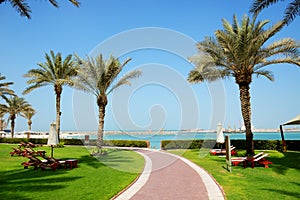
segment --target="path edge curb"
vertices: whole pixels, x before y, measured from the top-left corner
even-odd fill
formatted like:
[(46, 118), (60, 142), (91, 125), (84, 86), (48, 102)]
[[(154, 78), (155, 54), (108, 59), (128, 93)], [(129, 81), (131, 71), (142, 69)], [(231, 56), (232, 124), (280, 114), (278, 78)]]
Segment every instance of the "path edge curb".
[(225, 200), (225, 194), (223, 189), (215, 179), (205, 170), (191, 161), (185, 158), (178, 155), (173, 154), (165, 151), (160, 151), (163, 153), (165, 153), (173, 156), (183, 161), (197, 172), (201, 178), (207, 190), (209, 199), (214, 200)]

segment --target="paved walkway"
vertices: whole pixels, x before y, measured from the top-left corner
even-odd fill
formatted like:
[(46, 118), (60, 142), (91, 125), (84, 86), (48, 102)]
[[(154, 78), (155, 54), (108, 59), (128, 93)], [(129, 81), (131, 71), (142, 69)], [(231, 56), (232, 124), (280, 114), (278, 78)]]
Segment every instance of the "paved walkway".
[(137, 152), (144, 156), (145, 160), (145, 167), (143, 172), (135, 183), (116, 198), (118, 200), (158, 200), (181, 199), (185, 200), (194, 199), (210, 199), (223, 200), (224, 198), (222, 191), (211, 176), (198, 166), (188, 160), (178, 156), (161, 151), (138, 149)]

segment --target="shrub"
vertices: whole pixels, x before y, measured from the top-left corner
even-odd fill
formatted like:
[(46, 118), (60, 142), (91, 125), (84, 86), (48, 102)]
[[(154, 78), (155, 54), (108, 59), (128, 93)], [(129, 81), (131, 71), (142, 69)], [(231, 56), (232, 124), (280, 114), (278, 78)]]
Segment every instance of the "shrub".
[(56, 145), (56, 147), (61, 148), (65, 147), (64, 146), (64, 142), (60, 142), (60, 143)]
[(127, 147), (136, 147), (145, 148), (149, 148), (149, 141), (139, 140), (105, 140), (104, 142), (104, 146), (110, 146)]
[[(202, 147), (209, 148), (219, 148), (218, 144), (215, 143), (215, 140), (205, 140), (205, 144), (203, 140), (163, 140), (165, 141), (161, 141), (161, 149), (165, 150), (170, 149), (198, 149)], [(254, 145), (255, 149), (264, 150), (273, 150), (282, 151), (283, 148), (282, 143), (280, 140), (254, 140)], [(300, 151), (300, 141), (298, 140), (288, 140), (286, 141), (287, 147), (287, 149), (290, 150)], [(235, 146), (237, 150), (238, 149), (246, 149), (246, 147), (245, 140), (231, 140), (231, 145)], [(224, 144), (223, 147), (225, 148)]]
[(83, 145), (83, 141), (80, 139), (62, 139), (59, 141), (64, 143), (64, 145)]

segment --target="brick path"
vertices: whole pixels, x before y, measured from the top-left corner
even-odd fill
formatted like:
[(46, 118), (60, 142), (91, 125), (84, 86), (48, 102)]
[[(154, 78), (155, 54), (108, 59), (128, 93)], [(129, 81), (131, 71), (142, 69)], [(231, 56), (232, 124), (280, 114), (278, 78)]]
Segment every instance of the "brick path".
[(136, 200), (160, 200), (179, 199), (183, 200), (196, 199), (218, 199), (223, 200), (224, 198), (222, 191), (211, 177), (203, 170), (194, 164), (187, 160), (178, 156), (175, 156), (171, 154), (159, 151), (155, 151), (140, 149), (137, 150), (137, 152), (144, 156), (146, 163), (144, 171), (136, 182), (123, 193), (116, 198), (118, 200), (123, 200), (127, 199)]

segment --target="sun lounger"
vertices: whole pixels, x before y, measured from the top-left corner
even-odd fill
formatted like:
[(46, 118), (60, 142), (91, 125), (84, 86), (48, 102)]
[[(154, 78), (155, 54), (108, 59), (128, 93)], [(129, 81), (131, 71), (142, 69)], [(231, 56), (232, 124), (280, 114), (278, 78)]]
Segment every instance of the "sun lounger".
[(34, 144), (30, 142), (27, 143), (30, 148), (34, 148), (38, 146), (39, 145)]
[(14, 156), (15, 154), (20, 156), (23, 155), (23, 150), (22, 150), (18, 148), (13, 148), (15, 147), (11, 148), (15, 151), (10, 152), (11, 156)]
[(61, 160), (59, 159), (57, 159), (49, 156), (43, 155), (42, 154), (42, 158), (43, 158), (49, 162), (50, 163), (57, 162)]
[[(231, 160), (232, 164), (235, 166), (239, 165), (240, 163), (245, 162), (245, 159), (246, 161), (247, 157), (232, 157)], [(254, 159), (262, 155), (264, 153), (262, 152), (259, 153), (252, 157), (254, 158)]]
[(54, 162), (58, 163), (57, 167), (62, 166), (66, 169), (66, 164), (67, 166), (66, 160), (63, 160), (55, 158), (48, 156), (43, 155), (42, 157), (49, 163), (54, 163)]
[[(35, 151), (30, 148), (25, 148), (24, 151), (23, 155), (24, 154), (23, 156), (29, 155), (34, 155), (37, 153)], [(27, 155), (25, 155), (25, 154), (26, 154)]]
[(265, 168), (269, 168), (269, 164), (273, 164), (273, 163), (265, 158), (270, 155), (268, 154), (262, 154), (259, 156), (248, 158), (244, 161), (244, 167), (246, 167), (248, 162), (249, 163), (250, 163), (252, 168), (256, 167), (255, 166), (255, 164), (264, 165)]
[(246, 159), (246, 157), (234, 157), (230, 159), (232, 160), (231, 161), (234, 166), (236, 166), (241, 163), (245, 161)]
[(39, 150), (35, 151), (30, 148), (25, 148), (23, 151), (23, 156), (28, 155), (34, 155), (43, 157), (45, 155), (46, 151), (42, 150)]
[(56, 170), (59, 165), (59, 163), (57, 162), (53, 162), (55, 163), (42, 163), (38, 166), (42, 169), (40, 170), (45, 170), (46, 168), (50, 168), (54, 171), (56, 171)]
[[(210, 152), (211, 155), (225, 155), (226, 153), (226, 149), (211, 149)], [(235, 155), (236, 154), (235, 149), (235, 147), (231, 146), (230, 151), (231, 151), (231, 155)]]
[(21, 163), (24, 167), (24, 169), (28, 169), (29, 166), (34, 166), (35, 171), (37, 168), (38, 170), (38, 168), (43, 162), (39, 159), (33, 156), (27, 155), (25, 156), (30, 159), (29, 160), (29, 161)]
[(20, 142), (19, 147), (20, 148), (25, 147), (23, 148), (28, 147), (27, 143), (23, 142), (22, 142)]

